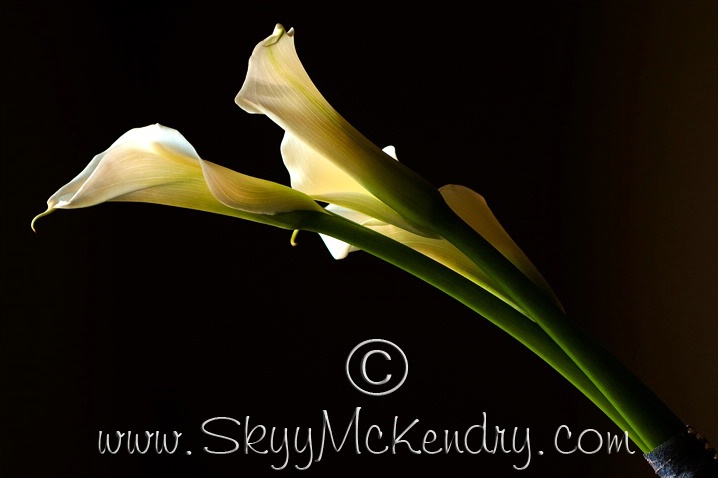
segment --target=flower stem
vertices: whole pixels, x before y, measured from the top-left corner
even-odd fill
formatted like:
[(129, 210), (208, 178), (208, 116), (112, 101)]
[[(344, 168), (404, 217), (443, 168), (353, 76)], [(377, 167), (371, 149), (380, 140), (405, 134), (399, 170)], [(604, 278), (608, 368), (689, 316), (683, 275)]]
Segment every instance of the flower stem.
[(444, 215), (435, 219), (435, 230), (465, 254), (495, 280), (508, 286), (512, 293), (512, 298), (548, 335), (582, 371), (629, 424), (649, 451), (653, 449), (681, 431), (684, 425), (656, 395), (619, 361), (565, 315), (554, 302), (542, 292), (508, 260), (447, 207)]
[(639, 434), (593, 382), (564, 350), (556, 344), (550, 335), (536, 323), (487, 291), (452, 270), (414, 250), (382, 235), (338, 216), (305, 211), (296, 225), (299, 229), (326, 234), (351, 244), (414, 275), (459, 301), (490, 321), (513, 337), (536, 354), (568, 380), (610, 418), (622, 430), (628, 432), (629, 436), (644, 453), (650, 450)]

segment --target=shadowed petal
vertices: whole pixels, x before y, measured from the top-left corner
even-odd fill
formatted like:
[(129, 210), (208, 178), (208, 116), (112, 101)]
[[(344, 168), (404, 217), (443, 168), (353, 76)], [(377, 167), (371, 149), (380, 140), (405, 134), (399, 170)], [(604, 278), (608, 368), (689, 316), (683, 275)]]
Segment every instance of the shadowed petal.
[(466, 187), (458, 185), (446, 185), (439, 189), (440, 192), (453, 211), (492, 245), (540, 288), (552, 297), (559, 306), (558, 300), (548, 284), (537, 269), (504, 229), (489, 208), (483, 196)]
[(200, 160), (201, 167), (209, 189), (216, 199), (226, 206), (255, 214), (266, 214), (270, 215), (299, 210), (312, 210), (321, 212), (325, 211), (312, 198), (301, 192), (286, 186), (269, 181), (245, 175), (208, 161)]
[[(425, 233), (416, 228), (390, 207), (378, 199), (346, 173), (331, 162), (327, 157), (308, 145), (291, 133), (287, 132), (284, 136), (281, 147), (282, 156), (289, 173), (292, 187), (309, 195), (318, 200), (359, 212), (383, 222), (393, 224), (419, 234)], [(384, 149), (396, 161), (394, 148), (390, 146)]]

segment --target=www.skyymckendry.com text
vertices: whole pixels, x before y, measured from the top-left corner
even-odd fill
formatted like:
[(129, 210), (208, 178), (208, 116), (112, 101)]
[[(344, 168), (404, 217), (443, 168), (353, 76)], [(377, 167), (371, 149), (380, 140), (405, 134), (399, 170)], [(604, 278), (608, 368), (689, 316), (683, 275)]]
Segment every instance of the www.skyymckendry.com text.
[[(238, 453), (277, 456), (270, 466), (275, 470), (282, 470), (290, 466), (302, 471), (321, 460), (329, 446), (335, 452), (366, 453), (374, 455), (407, 453), (428, 455), (456, 453), (463, 454), (515, 454), (518, 462), (512, 465), (517, 471), (529, 468), (532, 456), (530, 429), (514, 427), (510, 429), (489, 425), (486, 412), (482, 413), (481, 423), (471, 425), (461, 430), (445, 430), (421, 429), (419, 419), (402, 420), (396, 415), (387, 425), (365, 424), (361, 421), (361, 407), (356, 407), (346, 427), (338, 434), (332, 426), (327, 409), (322, 411), (321, 427), (316, 436), (312, 427), (271, 427), (254, 423), (250, 416), (245, 416), (243, 421), (230, 417), (215, 417), (205, 420), (200, 427), (202, 434), (207, 437), (208, 444), (201, 448), (204, 453), (218, 455)], [(192, 454), (191, 450), (180, 450), (181, 432), (162, 433), (158, 431), (119, 431), (109, 432), (99, 431), (98, 447), (100, 454), (137, 453), (179, 453)], [(558, 453), (566, 455), (575, 453), (594, 454), (603, 451), (610, 453), (625, 452), (633, 455), (627, 433), (615, 434), (609, 432), (604, 435), (593, 429), (586, 429), (576, 434), (566, 425), (560, 425), (555, 432), (553, 446)], [(538, 450), (537, 455), (543, 455), (543, 451)]]

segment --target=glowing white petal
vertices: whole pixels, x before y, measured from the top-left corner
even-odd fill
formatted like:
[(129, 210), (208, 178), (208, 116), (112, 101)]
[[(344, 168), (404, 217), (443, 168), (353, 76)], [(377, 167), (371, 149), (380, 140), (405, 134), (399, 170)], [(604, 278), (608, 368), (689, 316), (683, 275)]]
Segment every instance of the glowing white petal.
[[(299, 169), (292, 179), (292, 185), (315, 197), (316, 193), (357, 192), (356, 182), (363, 190), (367, 190), (405, 223), (413, 223), (412, 230), (430, 235), (433, 225), (429, 216), (443, 204), (437, 189), (408, 168), (395, 161), (366, 138), (342, 117), (325, 99), (308, 76), (297, 55), (294, 42), (294, 29), (286, 31), (278, 24), (272, 35), (256, 46), (250, 58), (247, 76), (236, 98), (237, 104), (248, 112), (265, 114), (289, 134), (285, 142), (292, 143), (296, 139), (332, 164), (331, 168), (298, 165)], [(324, 191), (324, 184), (334, 191)], [(343, 172), (345, 177), (339, 177), (337, 170)], [(334, 187), (340, 183), (344, 185), (339, 190)], [(346, 184), (346, 177), (352, 179), (351, 184)], [(333, 178), (328, 183), (323, 179), (328, 177)]]
[[(110, 201), (147, 202), (200, 210), (268, 223), (282, 227), (292, 227), (280, 220), (265, 215), (297, 209), (310, 209), (324, 211), (311, 198), (288, 187), (231, 172), (244, 178), (244, 182), (237, 182), (236, 178), (225, 168), (218, 172), (218, 166), (212, 170), (214, 182), (222, 180), (236, 187), (240, 184), (245, 188), (247, 207), (241, 208), (238, 200), (229, 206), (219, 201), (208, 188), (198, 154), (189, 142), (176, 130), (157, 124), (133, 129), (124, 134), (105, 151), (95, 156), (80, 174), (50, 197), (47, 202), (47, 210), (34, 218), (31, 224), (33, 228), (37, 219), (57, 209), (69, 209), (87, 207)], [(263, 208), (257, 208), (256, 204), (262, 202)]]

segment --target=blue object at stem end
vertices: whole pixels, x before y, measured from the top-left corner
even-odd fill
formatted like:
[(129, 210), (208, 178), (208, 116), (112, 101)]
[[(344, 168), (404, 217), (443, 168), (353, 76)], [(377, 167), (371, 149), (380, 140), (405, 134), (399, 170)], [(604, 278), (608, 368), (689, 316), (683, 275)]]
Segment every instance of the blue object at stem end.
[(710, 443), (691, 426), (687, 426), (685, 431), (673, 437), (657, 447), (652, 451), (644, 456), (659, 477), (664, 478), (718, 478), (718, 455)]

